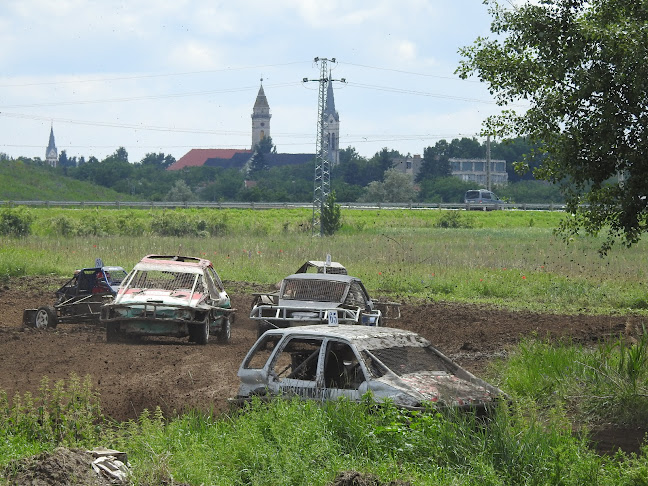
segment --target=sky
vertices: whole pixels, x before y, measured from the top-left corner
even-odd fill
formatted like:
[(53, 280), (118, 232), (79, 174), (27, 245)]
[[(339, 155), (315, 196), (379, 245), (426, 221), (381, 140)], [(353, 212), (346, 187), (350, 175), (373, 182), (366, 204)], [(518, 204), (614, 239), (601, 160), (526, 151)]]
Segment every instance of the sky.
[(251, 113), (261, 81), (271, 110), (270, 134), (279, 153), (316, 153), (318, 90), (322, 58), (331, 69), (336, 109), (340, 118), (340, 148), (353, 147), (361, 156), (370, 157), (384, 148), (415, 156), (439, 140), (478, 136), (485, 118), (500, 111), (484, 84), (475, 79), (461, 80), (454, 73), (460, 62), (459, 48), (471, 45), (478, 36), (488, 36), (491, 18), (481, 0), (110, 0), (1, 0), (0, 13), (0, 153), (44, 159), (50, 131), (53, 126), (57, 149), (71, 156), (103, 159), (124, 146), (131, 162), (137, 162), (149, 153), (163, 153), (179, 159), (192, 148), (251, 148)]

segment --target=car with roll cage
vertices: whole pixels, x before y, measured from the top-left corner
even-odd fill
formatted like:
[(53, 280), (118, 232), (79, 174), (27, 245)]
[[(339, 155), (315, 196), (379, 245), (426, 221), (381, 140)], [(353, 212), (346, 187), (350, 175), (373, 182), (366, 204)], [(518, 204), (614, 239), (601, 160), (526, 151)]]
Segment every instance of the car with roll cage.
[(328, 326), (313, 325), (300, 327), (267, 330), (248, 351), (238, 370), (240, 385), (235, 402), (241, 403), (256, 397), (298, 397), (323, 401), (343, 398), (358, 402), (368, 392), (377, 403), (388, 401), (399, 407), (415, 410), (434, 408), (453, 408), (486, 411), (506, 395), (498, 388), (475, 376), (451, 360), (424, 338), (413, 332), (395, 328), (348, 325)]
[(400, 308), (398, 303), (390, 302), (375, 302), (369, 295), (360, 278), (340, 273), (297, 273), (283, 278), (278, 292), (269, 294), (265, 299), (262, 293), (250, 312), (250, 319), (257, 321), (259, 337), (268, 329), (328, 323), (332, 320), (340, 324), (357, 324), (373, 326), (380, 326), (384, 319), (392, 319), (400, 317)]
[(235, 315), (235, 310), (219, 276), (209, 260), (195, 257), (151, 254), (144, 257), (126, 277), (113, 301), (107, 304), (102, 308), (100, 320), (106, 327), (106, 338), (108, 342), (120, 341), (133, 337), (156, 336), (189, 337), (189, 340), (203, 345), (208, 343), (210, 335), (215, 335), (219, 343), (228, 343), (231, 336), (231, 328)]
[(23, 324), (41, 329), (50, 328), (56, 328), (59, 323), (88, 324), (100, 324), (100, 308), (116, 295), (118, 287), (127, 275), (126, 270), (119, 266), (105, 266), (99, 257), (95, 262), (95, 266), (76, 270), (71, 278), (54, 293), (54, 304), (41, 306), (35, 309), (25, 309), (23, 313)]

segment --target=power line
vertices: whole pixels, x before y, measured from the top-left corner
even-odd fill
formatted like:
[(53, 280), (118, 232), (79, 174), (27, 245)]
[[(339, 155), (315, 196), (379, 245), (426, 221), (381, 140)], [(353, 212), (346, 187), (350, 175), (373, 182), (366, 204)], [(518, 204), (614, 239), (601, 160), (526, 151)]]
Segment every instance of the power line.
[[(110, 103), (137, 101), (186, 97), (219, 94), (237, 92), (251, 91), (258, 88), (251, 86), (245, 87), (213, 90), (179, 93), (133, 97), (90, 100), (68, 101), (39, 103), (10, 105), (0, 106), (1, 109), (29, 108), (78, 105)], [(272, 85), (269, 86), (275, 88), (280, 88), (288, 86), (294, 86), (299, 84), (295, 82)]]
[(263, 69), (273, 67), (279, 67), (305, 63), (307, 61), (296, 61), (292, 62), (252, 66), (247, 66), (235, 68), (231, 67), (214, 70), (192, 71), (172, 73), (146, 74), (126, 76), (81, 79), (61, 81), (53, 81), (34, 83), (4, 84), (0, 84), (0, 88), (17, 87), (24, 87), (54, 85), (74, 84), (85, 83), (109, 82), (116, 81), (142, 79), (174, 77), (203, 74), (211, 74), (225, 72), (246, 70), (253, 69)]

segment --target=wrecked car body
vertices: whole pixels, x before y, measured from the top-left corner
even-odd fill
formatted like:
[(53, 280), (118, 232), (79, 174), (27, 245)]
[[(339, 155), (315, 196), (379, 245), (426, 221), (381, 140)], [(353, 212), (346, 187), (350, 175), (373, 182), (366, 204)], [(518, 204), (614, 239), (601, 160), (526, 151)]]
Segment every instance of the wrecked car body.
[(258, 322), (258, 337), (268, 329), (315, 324), (326, 324), (332, 322), (338, 324), (359, 324), (371, 326), (380, 326), (383, 318), (396, 318), (400, 316), (399, 305), (395, 303), (385, 303), (380, 306), (376, 306), (359, 278), (343, 274), (313, 273), (297, 273), (283, 279), (278, 293), (273, 299), (261, 300), (251, 309), (250, 318)]
[(393, 328), (346, 325), (334, 326), (310, 326), (268, 330), (248, 352), (239, 369), (240, 386), (237, 401), (245, 401), (253, 397), (292, 396), (323, 401), (342, 397), (357, 402), (369, 392), (377, 403), (388, 401), (400, 407), (411, 409), (426, 409), (432, 406), (439, 408), (456, 408), (483, 411), (505, 396), (501, 390), (476, 377), (449, 359), (422, 337), (412, 332)]
[(130, 337), (153, 336), (187, 337), (199, 344), (207, 344), (210, 335), (216, 335), (219, 343), (229, 343), (235, 308), (231, 309), (231, 301), (210, 261), (200, 258), (180, 256), (147, 255), (133, 269), (123, 283), (113, 301), (102, 308), (100, 321), (106, 325), (106, 338), (109, 343)]
[(94, 267), (76, 270), (72, 278), (56, 291), (54, 304), (50, 306), (42, 306), (36, 309), (25, 309), (23, 313), (23, 324), (41, 329), (48, 328), (54, 328), (60, 323), (77, 323), (98, 324), (100, 320), (100, 310), (102, 306), (116, 295), (118, 287), (128, 274), (121, 266), (104, 266), (101, 259), (97, 259)]

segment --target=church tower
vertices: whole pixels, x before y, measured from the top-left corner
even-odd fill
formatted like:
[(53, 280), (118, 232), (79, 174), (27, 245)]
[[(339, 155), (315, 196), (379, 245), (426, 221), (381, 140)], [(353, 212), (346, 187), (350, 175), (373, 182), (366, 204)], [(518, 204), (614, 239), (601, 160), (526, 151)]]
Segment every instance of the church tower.
[(263, 139), (270, 136), (270, 121), (271, 115), (269, 106), (262, 84), (261, 85), (253, 108), (252, 119), (252, 149)]
[(332, 83), (330, 80), (328, 83), (326, 101), (324, 113), (325, 124), (324, 131), (324, 135), (328, 149), (328, 159), (331, 166), (336, 166), (339, 162), (339, 115), (335, 108), (335, 104)]
[(52, 124), (49, 138), (49, 142), (46, 151), (46, 161), (50, 166), (55, 167), (57, 166), (58, 158), (58, 152), (56, 147), (55, 142), (53, 131), (53, 126)]

